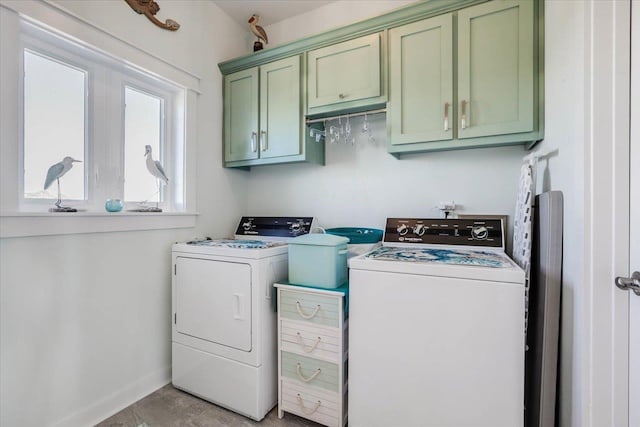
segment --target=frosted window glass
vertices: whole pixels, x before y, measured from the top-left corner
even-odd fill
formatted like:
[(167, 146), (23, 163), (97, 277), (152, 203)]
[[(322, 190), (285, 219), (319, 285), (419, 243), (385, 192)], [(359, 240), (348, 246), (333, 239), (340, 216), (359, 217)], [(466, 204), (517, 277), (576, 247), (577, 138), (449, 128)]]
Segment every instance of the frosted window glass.
[(125, 91), (125, 142), (124, 146), (125, 172), (124, 197), (126, 201), (143, 201), (154, 202), (158, 200), (158, 185), (157, 180), (146, 168), (145, 145), (151, 145), (154, 160), (160, 160), (162, 111), (163, 102), (161, 98), (147, 94), (126, 86)]
[[(81, 161), (85, 161), (85, 93), (87, 73), (69, 65), (43, 57), (33, 52), (24, 50), (24, 197), (35, 199), (58, 199), (57, 185), (55, 181), (48, 189), (44, 190), (45, 179), (50, 166), (61, 161), (64, 157), (69, 156)], [(85, 163), (74, 163), (72, 168), (60, 180), (62, 199), (85, 200)]]

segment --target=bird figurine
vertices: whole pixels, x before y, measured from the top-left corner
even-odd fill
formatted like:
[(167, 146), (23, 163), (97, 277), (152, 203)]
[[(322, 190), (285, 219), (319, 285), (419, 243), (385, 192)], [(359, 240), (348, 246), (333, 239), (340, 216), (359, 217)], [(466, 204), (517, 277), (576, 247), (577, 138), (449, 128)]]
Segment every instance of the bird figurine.
[(56, 163), (49, 168), (46, 177), (44, 187), (45, 190), (49, 188), (54, 181), (57, 181), (58, 193), (57, 201), (55, 204), (56, 208), (49, 209), (50, 212), (77, 212), (75, 208), (61, 206), (62, 200), (61, 201), (60, 178), (68, 172), (73, 166), (73, 162), (83, 162), (72, 158), (73, 157), (65, 156), (61, 162)]
[(152, 147), (149, 145), (145, 145), (146, 166), (149, 172), (157, 179), (158, 191), (158, 200), (155, 209), (149, 209), (150, 211), (161, 212), (163, 211), (158, 207), (160, 195), (159, 182), (162, 181), (167, 186), (169, 180), (160, 162), (153, 159), (152, 154)]
[(249, 18), (248, 22), (250, 25), (252, 33), (259, 39), (254, 43), (254, 49), (253, 47), (254, 52), (264, 49), (263, 48), (262, 40), (266, 44), (268, 44), (268, 38), (264, 28), (258, 25), (257, 24), (260, 18), (259, 15), (254, 14)]

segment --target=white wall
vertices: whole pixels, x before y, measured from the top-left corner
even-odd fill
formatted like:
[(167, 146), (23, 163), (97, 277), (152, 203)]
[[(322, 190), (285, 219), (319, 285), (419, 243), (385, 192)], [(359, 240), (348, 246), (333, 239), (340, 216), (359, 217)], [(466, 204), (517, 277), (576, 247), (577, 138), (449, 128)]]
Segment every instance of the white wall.
[[(197, 168), (197, 209), (200, 213), (195, 229), (168, 230), (0, 239), (0, 426), (91, 425), (170, 381), (170, 245), (197, 235), (221, 236), (229, 234), (246, 205), (246, 173), (221, 168), (222, 108), (222, 79), (216, 63), (245, 53), (245, 29), (238, 26), (210, 1), (162, 1), (159, 17), (176, 19), (183, 27), (174, 33), (157, 28), (144, 17), (137, 14), (123, 1), (58, 1), (54, 3), (114, 35), (201, 78), (201, 93), (197, 102), (196, 150)], [(59, 11), (44, 3), (36, 4), (55, 16)]]
[(309, 12), (265, 27), (270, 43), (265, 48), (284, 43), (303, 37), (346, 25), (372, 17), (377, 16), (389, 11), (415, 2), (415, 0), (369, 0), (365, 2), (358, 0), (338, 0)]
[(624, 262), (628, 262), (628, 176), (629, 89), (628, 2), (620, 2), (545, 0), (545, 93), (546, 123), (545, 140), (540, 146), (540, 150), (557, 150), (547, 161), (540, 163), (539, 188), (545, 190), (562, 190), (564, 197), (563, 275), (559, 386), (560, 426), (586, 426), (627, 425), (627, 393), (628, 381), (626, 377), (628, 336), (623, 331), (624, 318), (628, 313), (628, 296), (615, 290), (612, 281), (616, 274), (625, 274)]
[(569, 2), (561, 0), (546, 0), (545, 5), (545, 139), (540, 146), (540, 150), (558, 150), (547, 160), (539, 163), (539, 191), (560, 190), (564, 196), (564, 240), (560, 363), (559, 374), (559, 417), (561, 426), (582, 426), (581, 407), (583, 379), (581, 375), (582, 357), (581, 351), (582, 319), (582, 298), (583, 266), (582, 249), (584, 245), (583, 231), (584, 223), (584, 169), (581, 160), (584, 156), (585, 120), (585, 31), (585, 2)]
[[(275, 215), (282, 212), (315, 215), (323, 227), (354, 226), (383, 227), (387, 217), (437, 217), (441, 214), (434, 208), (438, 201), (452, 200), (461, 205), (460, 213), (513, 214), (521, 159), (524, 153), (521, 147), (443, 152), (405, 156), (400, 161), (386, 152), (385, 143), (386, 134), (384, 116), (369, 118), (374, 128), (375, 143), (370, 143), (363, 137), (354, 145), (341, 143), (326, 145), (326, 166), (303, 164), (283, 166), (254, 167), (249, 175), (248, 211), (266, 215)], [(353, 118), (352, 127), (357, 130), (361, 129), (363, 118)]]

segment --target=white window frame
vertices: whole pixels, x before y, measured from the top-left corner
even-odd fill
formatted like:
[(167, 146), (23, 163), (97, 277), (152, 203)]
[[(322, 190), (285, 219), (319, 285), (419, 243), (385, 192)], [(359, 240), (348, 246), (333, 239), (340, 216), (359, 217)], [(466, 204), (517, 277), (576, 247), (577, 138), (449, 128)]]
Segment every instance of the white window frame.
[[(19, 212), (43, 212), (53, 205), (52, 199), (33, 199), (24, 197), (24, 87), (24, 49), (86, 72), (85, 91), (85, 157), (83, 161), (85, 180), (85, 200), (67, 200), (66, 204), (87, 212), (103, 212), (106, 198), (124, 198), (124, 95), (126, 86), (163, 99), (163, 116), (161, 134), (161, 153), (156, 153), (163, 161), (163, 165), (170, 178), (169, 185), (162, 188), (164, 196), (160, 205), (165, 212), (184, 212), (186, 205), (184, 198), (185, 184), (184, 152), (186, 148), (184, 130), (186, 95), (186, 89), (135, 68), (90, 48), (79, 45), (31, 24), (23, 24), (23, 31), (20, 36), (19, 165)], [(139, 208), (139, 203), (125, 203), (124, 210)], [(145, 161), (142, 152), (139, 161)]]
[[(175, 170), (176, 169), (173, 161), (165, 161), (171, 158), (172, 146), (174, 145), (175, 135), (173, 130), (176, 124), (166, 118), (174, 115), (175, 94), (168, 90), (161, 89), (157, 86), (150, 85), (146, 82), (140, 81), (129, 77), (123, 79), (121, 83), (121, 121), (122, 125), (121, 134), (121, 163), (124, 169), (125, 155), (124, 151), (125, 137), (125, 92), (127, 87), (142, 93), (162, 99), (161, 114), (163, 118), (160, 131), (160, 152), (153, 152), (154, 160), (160, 160), (166, 173), (169, 178), (169, 185), (161, 185), (160, 189), (161, 195), (161, 200), (159, 206), (164, 209), (171, 208), (173, 199), (173, 185)], [(133, 209), (138, 206), (138, 201), (128, 201), (124, 199), (124, 181), (121, 181), (119, 187), (125, 203), (125, 209)], [(144, 161), (144, 153), (140, 153), (140, 161)], [(153, 200), (149, 200), (150, 204), (156, 202)], [(120, 178), (124, 177), (124, 170)]]
[[(83, 209), (87, 209), (87, 202), (91, 197), (91, 193), (88, 178), (93, 170), (92, 151), (89, 142), (92, 126), (92, 116), (89, 112), (92, 105), (92, 87), (96, 72), (90, 63), (79, 56), (59, 48), (53, 44), (47, 44), (36, 38), (26, 34), (21, 37), (19, 67), (20, 71), (19, 96), (19, 167), (20, 173), (18, 179), (19, 204), (20, 210), (29, 211), (40, 211), (45, 210), (52, 205), (52, 199), (24, 198), (24, 185), (25, 147), (24, 143), (25, 131), (24, 79), (25, 73), (24, 54), (26, 50), (45, 58), (84, 72), (86, 76), (84, 88), (85, 105), (84, 112), (84, 157), (81, 165), (84, 169), (84, 191), (85, 199), (68, 201)], [(43, 183), (47, 171), (42, 171)]]
[[(2, 94), (0, 98), (0, 140), (0, 168), (3, 178), (0, 182), (0, 238), (106, 232), (190, 228), (195, 227), (198, 216), (196, 190), (197, 140), (198, 136), (197, 123), (198, 97), (201, 93), (202, 77), (192, 71), (131, 43), (126, 39), (75, 14), (54, 2), (0, 2), (0, 87)], [(174, 187), (173, 202), (176, 211), (159, 213), (139, 213), (131, 212), (109, 213), (101, 205), (94, 211), (60, 214), (47, 212), (45, 206), (36, 210), (21, 208), (18, 182), (21, 176), (19, 155), (21, 96), (19, 91), (21, 52), (20, 45), (22, 36), (28, 33), (31, 26), (47, 34), (51, 34), (77, 45), (79, 49), (87, 48), (101, 53), (106, 58), (126, 65), (129, 70), (145, 72), (184, 90), (184, 94), (175, 98), (175, 111), (186, 119), (172, 131), (182, 140), (182, 149), (171, 149), (174, 162), (182, 171), (184, 185)], [(95, 171), (89, 171), (88, 176), (93, 177)], [(95, 155), (88, 149), (87, 156)], [(93, 127), (89, 132), (98, 132)]]

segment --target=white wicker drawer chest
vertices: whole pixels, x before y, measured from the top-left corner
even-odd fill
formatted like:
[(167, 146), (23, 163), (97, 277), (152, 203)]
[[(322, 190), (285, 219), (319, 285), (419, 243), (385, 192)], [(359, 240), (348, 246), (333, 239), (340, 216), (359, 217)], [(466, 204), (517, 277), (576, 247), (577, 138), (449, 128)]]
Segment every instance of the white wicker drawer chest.
[(278, 416), (282, 419), (286, 411), (330, 427), (343, 427), (347, 421), (347, 326), (346, 300), (348, 292), (348, 285), (335, 289), (322, 289), (286, 284), (274, 284), (277, 288), (278, 330)]

